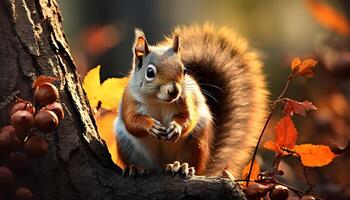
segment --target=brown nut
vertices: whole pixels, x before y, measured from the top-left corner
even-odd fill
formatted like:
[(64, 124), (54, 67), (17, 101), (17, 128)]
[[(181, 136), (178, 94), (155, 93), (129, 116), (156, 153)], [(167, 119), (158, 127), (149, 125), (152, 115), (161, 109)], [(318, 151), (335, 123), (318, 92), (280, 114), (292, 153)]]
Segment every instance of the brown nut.
[(10, 116), (16, 112), (20, 110), (25, 110), (31, 113), (32, 114), (36, 113), (35, 112), (35, 109), (32, 104), (31, 102), (22, 100), (17, 100), (15, 104), (11, 107), (10, 112)]
[(59, 120), (62, 120), (64, 117), (64, 113), (63, 108), (61, 104), (62, 103), (55, 102), (50, 104), (49, 104), (45, 106), (46, 109), (54, 112), (57, 116)]
[(38, 101), (40, 105), (45, 106), (56, 101), (58, 98), (59, 94), (57, 88), (53, 84), (49, 83), (43, 83), (36, 88), (35, 93), (34, 95), (36, 100)]
[(11, 169), (16, 170), (22, 170), (27, 169), (30, 165), (30, 161), (31, 161), (29, 157), (24, 153), (23, 152), (15, 151), (16, 152), (12, 152), (9, 156), (9, 165)]
[(44, 109), (42, 109), (35, 115), (34, 122), (35, 126), (39, 129), (46, 132), (53, 131), (58, 125), (58, 118), (56, 114), (52, 111)]
[(16, 134), (16, 133), (12, 128), (8, 127), (4, 127), (1, 131), (0, 138), (0, 153), (2, 154), (6, 154), (20, 147), (21, 142), (20, 141)]
[(7, 187), (12, 184), (13, 180), (13, 175), (12, 171), (8, 168), (3, 166), (1, 167), (0, 168), (0, 187)]
[(20, 110), (11, 115), (11, 123), (15, 128), (17, 130), (21, 132), (25, 132), (31, 128), (32, 126), (33, 128), (34, 121), (33, 116), (34, 115), (29, 112), (25, 110)]
[(300, 199), (303, 200), (315, 200), (317, 199), (313, 196), (309, 195), (305, 195)]
[(46, 140), (41, 136), (39, 135), (34, 135), (36, 136), (32, 136), (24, 145), (24, 152), (28, 155), (34, 158), (36, 158), (44, 156), (48, 151), (48, 144)]
[(14, 194), (14, 199), (17, 200), (31, 200), (33, 199), (33, 195), (31, 191), (29, 189), (22, 187), (18, 188), (17, 188)]
[(271, 200), (287, 200), (288, 196), (289, 198), (288, 188), (284, 186), (280, 185), (276, 185), (278, 186), (274, 186), (276, 187), (274, 188), (269, 192), (269, 196)]

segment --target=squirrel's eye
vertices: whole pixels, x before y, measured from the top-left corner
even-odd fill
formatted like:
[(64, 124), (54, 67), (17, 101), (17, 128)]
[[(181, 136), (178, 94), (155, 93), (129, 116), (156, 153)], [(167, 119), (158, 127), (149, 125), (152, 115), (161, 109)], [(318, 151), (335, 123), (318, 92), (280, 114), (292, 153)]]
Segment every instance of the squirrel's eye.
[(157, 70), (155, 66), (151, 64), (149, 65), (148, 65), (145, 75), (146, 80), (148, 81), (152, 81), (155, 77)]
[(184, 76), (187, 72), (187, 69), (185, 67), (183, 72)]

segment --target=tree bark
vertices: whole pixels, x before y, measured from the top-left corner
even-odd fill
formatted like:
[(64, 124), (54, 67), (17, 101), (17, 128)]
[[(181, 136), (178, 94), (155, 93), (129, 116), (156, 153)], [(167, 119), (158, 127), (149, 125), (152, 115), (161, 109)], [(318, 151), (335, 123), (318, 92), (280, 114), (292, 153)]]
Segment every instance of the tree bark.
[(196, 177), (186, 180), (180, 177), (172, 177), (162, 174), (152, 174), (146, 177), (133, 179), (121, 176), (121, 169), (113, 163), (106, 147), (98, 134), (95, 122), (70, 53), (66, 38), (62, 28), (62, 18), (56, 0), (0, 0), (0, 127), (9, 124), (8, 108), (16, 96), (28, 100), (33, 99), (33, 92), (31, 86), (34, 80), (40, 75), (52, 76), (57, 77), (59, 81), (56, 85), (60, 92), (60, 102), (64, 105), (65, 119), (61, 121), (56, 131), (44, 134), (49, 144), (49, 152), (42, 158), (33, 161), (29, 172), (23, 177), (15, 177), (21, 180), (20, 184), (27, 186), (35, 193), (35, 199), (49, 200), (54, 199), (171, 199), (245, 199), (243, 194), (236, 185), (228, 179), (216, 177)]

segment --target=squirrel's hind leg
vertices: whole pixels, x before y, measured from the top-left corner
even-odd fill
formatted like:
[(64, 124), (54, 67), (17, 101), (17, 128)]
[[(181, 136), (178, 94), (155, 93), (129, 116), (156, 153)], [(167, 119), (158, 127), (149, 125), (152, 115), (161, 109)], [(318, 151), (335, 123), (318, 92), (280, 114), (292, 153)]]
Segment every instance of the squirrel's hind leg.
[(137, 165), (139, 166), (133, 165), (129, 165), (131, 166), (126, 166), (123, 170), (122, 172), (123, 176), (127, 176), (135, 178), (136, 177), (142, 177), (150, 173), (146, 170), (144, 168), (142, 165)]

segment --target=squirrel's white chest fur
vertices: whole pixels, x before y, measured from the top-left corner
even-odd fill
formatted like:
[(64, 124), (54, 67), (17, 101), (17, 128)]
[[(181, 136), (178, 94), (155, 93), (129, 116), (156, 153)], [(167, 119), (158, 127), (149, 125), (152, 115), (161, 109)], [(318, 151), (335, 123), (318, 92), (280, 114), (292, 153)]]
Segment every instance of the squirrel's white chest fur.
[[(158, 139), (150, 135), (145, 136), (147, 137), (138, 138), (127, 132), (123, 120), (119, 118), (117, 118), (115, 125), (116, 132), (119, 145), (123, 145), (123, 153), (128, 160), (127, 163), (138, 164), (143, 165), (145, 168), (159, 170), (161, 166), (172, 162), (176, 160), (176, 156), (179, 150), (183, 144), (183, 142), (180, 138), (177, 142), (172, 142)], [(159, 104), (155, 105), (151, 105), (152, 109), (148, 110), (144, 107), (140, 106), (138, 109), (139, 113), (147, 115), (153, 118), (158, 120), (165, 126), (170, 123), (172, 118), (176, 113), (176, 109), (175, 105), (167, 104)]]

